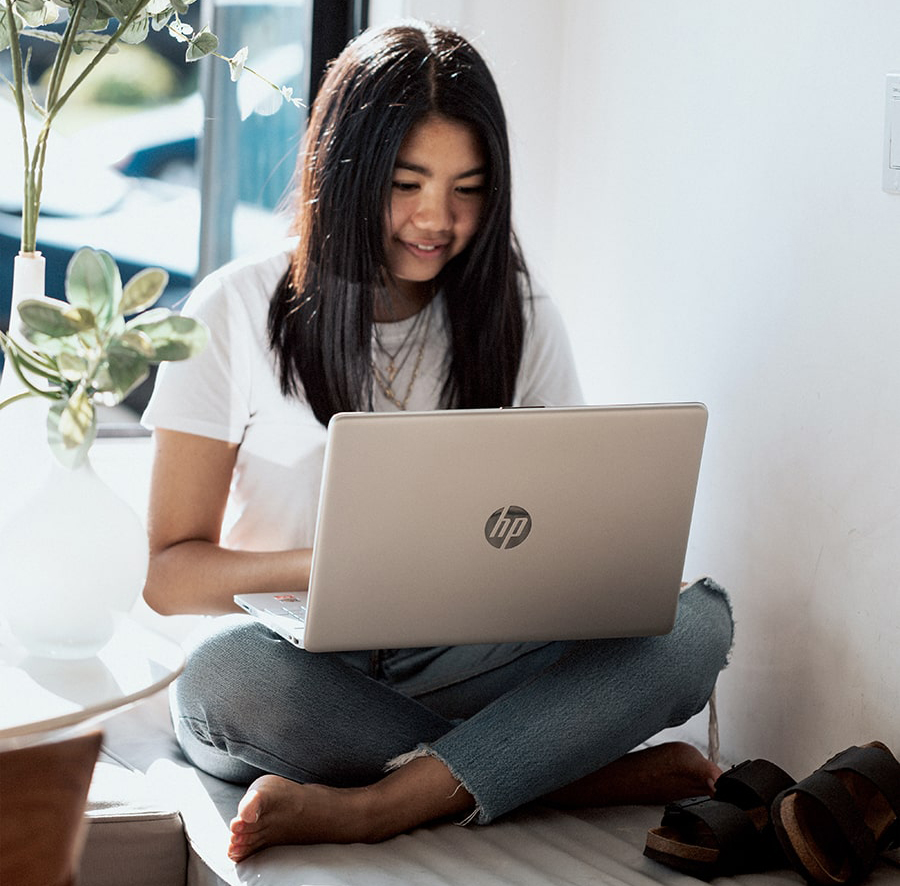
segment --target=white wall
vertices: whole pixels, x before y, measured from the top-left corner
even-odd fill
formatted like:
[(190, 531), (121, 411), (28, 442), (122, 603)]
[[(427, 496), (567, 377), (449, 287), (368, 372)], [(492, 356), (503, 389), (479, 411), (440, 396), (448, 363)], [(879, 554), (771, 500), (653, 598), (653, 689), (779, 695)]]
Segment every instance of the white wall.
[[(900, 68), (900, 5), (894, 2), (739, 2), (634, 0), (576, 4), (562, 55), (592, 62), (566, 65), (562, 91), (563, 143), (575, 148), (560, 166), (559, 193), (571, 195), (556, 218), (553, 283), (578, 323), (574, 328), (586, 384), (598, 400), (698, 398), (710, 404), (711, 425), (689, 564), (690, 571), (711, 571), (732, 588), (738, 622), (738, 646), (720, 693), (723, 749), (734, 758), (771, 755), (799, 774), (847, 744), (879, 737), (900, 750), (900, 370), (900, 197), (881, 192), (885, 73)], [(566, 240), (569, 219), (592, 249), (571, 249)]]
[(597, 402), (699, 399), (710, 405), (711, 420), (687, 570), (689, 576), (708, 571), (732, 589), (738, 625), (736, 649), (719, 691), (723, 754), (730, 759), (767, 755), (800, 776), (848, 744), (879, 738), (900, 751), (900, 199), (881, 192), (885, 73), (900, 70), (900, 5), (894, 0), (756, 0), (530, 0), (526, 2), (410, 0), (392, 5), (406, 13), (452, 22), (476, 41), (491, 61), (506, 100), (515, 147), (518, 224), (533, 264), (567, 314), (586, 391)]

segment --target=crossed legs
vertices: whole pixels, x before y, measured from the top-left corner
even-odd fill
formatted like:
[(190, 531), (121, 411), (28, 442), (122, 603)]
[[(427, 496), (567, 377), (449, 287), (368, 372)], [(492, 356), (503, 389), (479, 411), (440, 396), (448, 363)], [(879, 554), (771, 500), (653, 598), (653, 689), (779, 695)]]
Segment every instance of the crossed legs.
[[(429, 686), (403, 686), (409, 695), (366, 673), (364, 657), (308, 655), (260, 634), (260, 628), (245, 623), (204, 646), (192, 659), (175, 703), (177, 731), (186, 753), (197, 765), (221, 777), (251, 783), (232, 823), (229, 854), (235, 861), (274, 843), (378, 841), (445, 816), (477, 818), (482, 824), (533, 799), (569, 807), (661, 802), (705, 792), (720, 772), (693, 747), (676, 743), (628, 753), (660, 730), (684, 721), (704, 706), (731, 646), (731, 614), (722, 592), (710, 583), (695, 586), (684, 595), (674, 631), (665, 637), (521, 647), (504, 660), (453, 677), (441, 659), (423, 669)], [(419, 754), (385, 777), (384, 764), (416, 747)], [(472, 698), (474, 710), (463, 710), (465, 700)]]
[[(411, 761), (373, 785), (357, 788), (333, 788), (316, 784), (300, 784), (275, 775), (263, 775), (252, 784), (241, 801), (232, 823), (228, 857), (236, 862), (269, 845), (283, 844), (376, 842), (401, 834), (425, 823), (470, 813), (476, 802), (440, 760), (426, 755)], [(692, 746), (677, 741), (633, 752), (573, 783), (541, 798), (548, 805), (571, 808), (632, 804), (659, 804), (708, 792), (721, 771)]]

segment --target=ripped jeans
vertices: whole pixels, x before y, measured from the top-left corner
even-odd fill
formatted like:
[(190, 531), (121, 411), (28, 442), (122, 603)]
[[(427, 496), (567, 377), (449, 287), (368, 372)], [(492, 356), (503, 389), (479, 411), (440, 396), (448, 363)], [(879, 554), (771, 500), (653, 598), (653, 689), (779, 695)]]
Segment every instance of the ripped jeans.
[(176, 735), (187, 757), (196, 766), (220, 778), (244, 784), (265, 773), (340, 787), (368, 784), (380, 779), (391, 760), (415, 750), (439, 758), (476, 800), (477, 822), (484, 823), (603, 767), (666, 728), (681, 724), (704, 708), (732, 646), (733, 622), (727, 594), (708, 578), (691, 586), (681, 595), (674, 630), (660, 637), (400, 649), (337, 653), (306, 653), (243, 615), (217, 620), (217, 629), (191, 652), (185, 672), (174, 685), (171, 699)]

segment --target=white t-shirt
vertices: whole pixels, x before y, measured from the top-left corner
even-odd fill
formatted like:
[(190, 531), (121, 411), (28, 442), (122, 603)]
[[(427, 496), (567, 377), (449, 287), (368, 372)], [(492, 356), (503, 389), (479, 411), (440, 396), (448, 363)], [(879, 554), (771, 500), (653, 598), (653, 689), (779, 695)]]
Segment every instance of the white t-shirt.
[[(297, 241), (288, 239), (265, 253), (233, 262), (206, 278), (187, 299), (183, 314), (201, 319), (210, 329), (210, 340), (203, 352), (187, 361), (162, 364), (151, 400), (142, 418), (144, 426), (179, 431), (240, 444), (221, 543), (229, 548), (260, 551), (312, 546), (326, 433), (303, 398), (286, 398), (281, 392), (275, 356), (268, 345), (267, 322), (270, 300), (287, 268)], [(439, 294), (421, 317), (378, 325), (375, 360), (386, 372), (389, 354), (397, 353), (398, 372), (391, 387), (395, 398), (402, 402), (409, 389), (408, 410), (438, 409), (447, 344), (442, 301)], [(548, 297), (535, 296), (533, 311), (526, 311), (528, 329), (516, 388), (515, 405), (535, 406), (576, 405), (583, 402), (569, 342), (557, 310)], [(378, 412), (398, 409), (376, 383), (373, 403)], [(429, 332), (420, 356), (420, 343), (425, 329)]]

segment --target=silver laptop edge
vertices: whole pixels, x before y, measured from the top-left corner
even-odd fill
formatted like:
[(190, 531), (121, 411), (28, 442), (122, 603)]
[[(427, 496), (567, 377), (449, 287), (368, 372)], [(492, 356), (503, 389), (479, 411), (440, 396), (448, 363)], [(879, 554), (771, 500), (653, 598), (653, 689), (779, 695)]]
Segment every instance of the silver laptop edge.
[(312, 651), (662, 634), (670, 630), (676, 612), (707, 421), (706, 408), (700, 402), (589, 407), (463, 410), (422, 413), (342, 413), (330, 422), (313, 553), (306, 636), (287, 620), (265, 610), (264, 595), (238, 595), (237, 600), (274, 630)]

